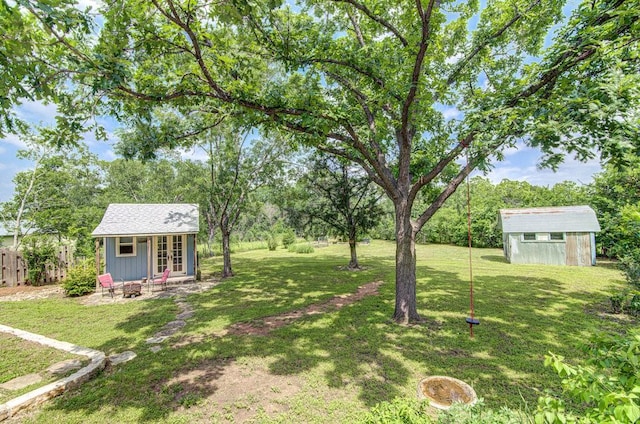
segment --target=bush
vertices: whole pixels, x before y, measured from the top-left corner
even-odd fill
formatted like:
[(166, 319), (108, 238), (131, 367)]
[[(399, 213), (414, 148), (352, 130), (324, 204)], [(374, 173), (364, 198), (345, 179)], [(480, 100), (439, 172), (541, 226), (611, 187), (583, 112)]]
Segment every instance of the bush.
[(282, 238), (282, 243), (285, 248), (287, 248), (292, 245), (296, 242), (296, 237), (295, 233), (292, 229), (288, 229), (283, 233)]
[(545, 365), (553, 367), (561, 378), (564, 394), (585, 408), (578, 413), (570, 410), (569, 405), (563, 398), (550, 395), (539, 398), (538, 412), (535, 418), (535, 423), (565, 423), (570, 422), (591, 423), (606, 423), (631, 424), (640, 421), (640, 405), (638, 401), (640, 394), (640, 331), (636, 330), (624, 336), (595, 335), (590, 344), (583, 347), (589, 358), (585, 366), (572, 366), (566, 363), (563, 357), (552, 354), (545, 359)]
[(632, 293), (632, 296), (627, 307), (627, 311), (631, 314), (636, 315), (640, 315), (640, 292), (637, 291)]
[(636, 288), (640, 290), (640, 250), (636, 249), (620, 258), (620, 267), (626, 278), (629, 283)]
[(55, 265), (57, 258), (57, 249), (49, 239), (35, 236), (32, 236), (24, 241), (22, 255), (27, 265), (28, 270), (27, 275), (27, 279), (33, 286), (41, 285), (45, 279), (47, 267)]
[(307, 254), (313, 253), (315, 251), (313, 247), (311, 245), (307, 244), (292, 244), (288, 246), (288, 251), (292, 253)]
[(609, 297), (611, 304), (613, 314), (619, 314), (623, 311), (628, 293), (626, 290), (624, 290)]
[(451, 408), (440, 415), (438, 420), (438, 424), (519, 424), (529, 422), (528, 418), (524, 412), (513, 410), (503, 407), (498, 410), (489, 409), (484, 406), (480, 399), (476, 404), (472, 406), (461, 404), (454, 404)]
[(274, 235), (272, 234), (268, 234), (266, 239), (267, 243), (267, 246), (270, 251), (275, 251), (278, 245), (278, 241)]
[(529, 418), (521, 411), (515, 411), (504, 407), (498, 410), (487, 409), (481, 400), (473, 406), (458, 404), (454, 405), (448, 410), (437, 415), (428, 412), (428, 402), (424, 400), (396, 398), (392, 401), (380, 403), (372, 408), (369, 413), (364, 416), (360, 422), (362, 424), (385, 424), (389, 423), (396, 424), (519, 424), (529, 422)]
[(428, 406), (428, 402), (415, 399), (396, 398), (390, 402), (382, 402), (374, 406), (360, 421), (361, 424), (431, 424), (435, 422), (425, 413)]
[(81, 296), (95, 291), (97, 274), (96, 273), (95, 263), (91, 260), (87, 259), (87, 260), (82, 261), (68, 270), (67, 277), (63, 280), (62, 285), (65, 292), (68, 296)]

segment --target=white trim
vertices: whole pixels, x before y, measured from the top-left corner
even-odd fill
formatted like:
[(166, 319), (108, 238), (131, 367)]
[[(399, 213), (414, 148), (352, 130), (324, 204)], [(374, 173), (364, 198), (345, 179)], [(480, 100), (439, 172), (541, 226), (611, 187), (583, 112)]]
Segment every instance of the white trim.
[[(520, 236), (520, 241), (524, 243), (562, 243), (566, 242), (566, 233), (562, 232), (522, 232)], [(551, 236), (552, 233), (555, 234), (560, 234), (564, 235), (562, 239), (552, 239)], [(535, 234), (535, 239), (529, 240), (525, 239), (525, 234)]]
[[(188, 265), (188, 234), (185, 233), (181, 234), (166, 234), (159, 236), (152, 236), (153, 243), (152, 254), (153, 269), (152, 276), (158, 276), (162, 274), (162, 272), (158, 270), (158, 239), (161, 237), (167, 237), (167, 266), (171, 271), (171, 276), (182, 276), (187, 275)], [(175, 271), (173, 265), (173, 238), (182, 237), (182, 271)]]
[[(130, 237), (116, 237), (115, 249), (116, 257), (135, 257), (137, 253), (137, 238), (134, 236)], [(120, 249), (121, 245), (124, 246), (132, 245), (132, 253), (121, 253)], [(127, 242), (128, 243), (121, 243), (121, 238), (131, 238), (131, 243)]]

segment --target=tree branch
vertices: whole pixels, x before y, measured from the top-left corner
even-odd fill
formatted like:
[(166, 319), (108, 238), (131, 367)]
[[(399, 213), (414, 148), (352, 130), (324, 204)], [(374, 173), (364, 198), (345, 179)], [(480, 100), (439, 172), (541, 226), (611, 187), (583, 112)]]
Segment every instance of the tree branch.
[(338, 3), (346, 3), (351, 5), (365, 14), (367, 17), (381, 25), (395, 35), (404, 47), (408, 47), (408, 42), (393, 25), (368, 9), (366, 6), (354, 0), (331, 0)]

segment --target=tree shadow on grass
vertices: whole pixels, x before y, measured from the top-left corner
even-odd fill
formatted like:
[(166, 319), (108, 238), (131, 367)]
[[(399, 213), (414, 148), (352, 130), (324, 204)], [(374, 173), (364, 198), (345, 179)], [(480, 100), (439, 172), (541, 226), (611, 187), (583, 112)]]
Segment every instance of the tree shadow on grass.
[(508, 262), (504, 256), (498, 255), (482, 255), (480, 259), (491, 262), (504, 263), (508, 263)]
[[(592, 293), (567, 290), (560, 280), (539, 276), (503, 275), (488, 276), (477, 273), (475, 280), (475, 311), (481, 322), (473, 339), (469, 337), (465, 318), (469, 309), (469, 283), (454, 272), (423, 266), (418, 267), (418, 306), (426, 323), (401, 327), (390, 320), (394, 304), (394, 285), (388, 268), (393, 259), (384, 258), (364, 271), (349, 274), (335, 269), (345, 258), (326, 256), (321, 258), (287, 260), (282, 258), (246, 259), (236, 266), (237, 275), (206, 292), (188, 298), (196, 313), (183, 330), (183, 336), (154, 355), (141, 337), (134, 349), (139, 355), (134, 361), (112, 368), (80, 390), (66, 396), (46, 409), (89, 417), (98, 423), (108, 413), (117, 413), (124, 420), (128, 411), (136, 411), (133, 421), (142, 422), (164, 420), (185, 408), (185, 399), (208, 399), (224, 392), (225, 376), (240, 358), (251, 363), (245, 370), (277, 380), (278, 376), (290, 386), (313, 387), (318, 398), (322, 398), (328, 390), (340, 391), (369, 407), (379, 402), (414, 393), (419, 379), (427, 375), (449, 375), (470, 382), (489, 405), (518, 407), (520, 396), (531, 404), (543, 388), (560, 386), (552, 371), (542, 368), (543, 357), (549, 350), (572, 358), (574, 349), (599, 323), (599, 318), (584, 314), (585, 307), (595, 301)], [(337, 310), (305, 316), (264, 336), (231, 335), (223, 332), (238, 322), (256, 322), (265, 317), (293, 311), (348, 293), (354, 293), (361, 284), (384, 278), (380, 293)], [(150, 336), (172, 318), (170, 300), (150, 302), (136, 315), (118, 324), (125, 331)]]

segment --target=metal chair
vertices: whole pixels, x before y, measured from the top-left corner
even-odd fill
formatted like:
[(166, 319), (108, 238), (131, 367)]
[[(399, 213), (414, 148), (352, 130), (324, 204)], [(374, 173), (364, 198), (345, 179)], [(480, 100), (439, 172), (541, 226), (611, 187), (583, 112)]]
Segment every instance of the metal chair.
[(167, 281), (169, 277), (170, 273), (170, 269), (166, 268), (160, 278), (155, 278), (155, 277), (148, 280), (149, 290), (151, 293), (153, 290), (153, 286), (161, 286), (162, 289), (165, 290), (167, 289)]
[(110, 273), (106, 273), (98, 276), (98, 280), (100, 284), (102, 291), (102, 297), (106, 288), (111, 296), (113, 298), (114, 293), (117, 288), (121, 288), (124, 282), (118, 283), (114, 283), (113, 279)]

